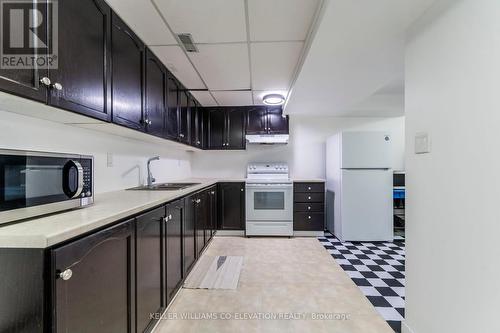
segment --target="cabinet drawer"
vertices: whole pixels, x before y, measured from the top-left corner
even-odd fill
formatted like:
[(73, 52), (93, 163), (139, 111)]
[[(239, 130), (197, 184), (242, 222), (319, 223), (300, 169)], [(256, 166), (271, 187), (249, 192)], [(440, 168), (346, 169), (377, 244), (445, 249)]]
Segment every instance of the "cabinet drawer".
[(321, 193), (325, 192), (325, 187), (324, 183), (295, 183), (294, 186), (294, 191), (297, 192), (307, 192), (305, 193), (316, 192)]
[(324, 213), (314, 212), (316, 213), (296, 212), (294, 215), (294, 230), (305, 231), (324, 231)]
[(294, 206), (294, 211), (297, 212), (324, 212), (324, 204), (322, 203), (295, 203)]
[(294, 201), (297, 202), (302, 203), (313, 202), (324, 203), (324, 193), (294, 193)]

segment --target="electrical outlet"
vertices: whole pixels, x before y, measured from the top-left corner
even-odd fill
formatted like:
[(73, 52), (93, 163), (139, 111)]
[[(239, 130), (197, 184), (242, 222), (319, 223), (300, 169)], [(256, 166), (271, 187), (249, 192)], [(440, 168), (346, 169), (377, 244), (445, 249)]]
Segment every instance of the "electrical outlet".
[(114, 157), (112, 153), (107, 153), (107, 167), (114, 167)]
[(430, 138), (427, 132), (420, 132), (415, 134), (415, 154), (421, 154), (430, 153), (431, 151)]

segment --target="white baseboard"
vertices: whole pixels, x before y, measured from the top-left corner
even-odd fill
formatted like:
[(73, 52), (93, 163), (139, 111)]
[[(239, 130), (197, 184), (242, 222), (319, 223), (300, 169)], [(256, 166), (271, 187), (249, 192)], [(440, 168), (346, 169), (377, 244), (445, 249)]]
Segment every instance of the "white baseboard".
[(405, 323), (407, 322), (403, 321), (401, 327), (402, 325), (402, 333), (416, 333)]
[(294, 236), (297, 237), (320, 237), (324, 236), (324, 231), (294, 231)]
[(217, 236), (245, 236), (245, 231), (243, 230), (217, 230), (216, 235)]

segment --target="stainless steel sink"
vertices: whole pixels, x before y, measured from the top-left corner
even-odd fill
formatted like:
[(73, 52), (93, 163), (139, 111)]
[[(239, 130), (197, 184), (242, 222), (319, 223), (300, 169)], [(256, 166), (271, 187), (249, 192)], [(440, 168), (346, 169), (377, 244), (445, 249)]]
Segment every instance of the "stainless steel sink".
[(133, 190), (154, 191), (172, 191), (181, 190), (197, 185), (201, 184), (199, 183), (162, 183), (158, 184), (153, 184), (152, 186), (148, 186), (146, 185), (128, 189), (129, 190)]

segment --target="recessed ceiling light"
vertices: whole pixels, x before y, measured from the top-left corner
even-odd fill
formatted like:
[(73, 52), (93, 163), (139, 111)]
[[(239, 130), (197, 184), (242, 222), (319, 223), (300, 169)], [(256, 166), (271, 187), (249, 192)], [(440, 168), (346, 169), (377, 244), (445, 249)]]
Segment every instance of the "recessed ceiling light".
[(285, 99), (285, 98), (283, 95), (279, 94), (268, 94), (263, 97), (263, 103), (267, 105), (280, 105), (284, 103)]

